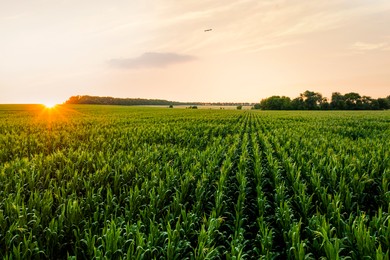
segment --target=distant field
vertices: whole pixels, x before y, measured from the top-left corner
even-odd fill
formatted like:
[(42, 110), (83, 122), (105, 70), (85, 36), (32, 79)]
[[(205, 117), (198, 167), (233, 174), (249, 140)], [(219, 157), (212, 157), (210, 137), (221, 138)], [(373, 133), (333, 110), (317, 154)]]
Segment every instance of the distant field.
[[(223, 109), (232, 110), (237, 110), (237, 106), (226, 106), (208, 105), (196, 105), (197, 109), (216, 109), (225, 110)], [(188, 109), (192, 106), (188, 105), (174, 105), (173, 108), (186, 109)], [(156, 105), (154, 106), (150, 105), (147, 105), (143, 106), (137, 106), (140, 107), (156, 107), (165, 108), (169, 108), (169, 106)], [(253, 107), (251, 106), (242, 106), (241, 110), (249, 110)]]
[(67, 258), (88, 259), (96, 258), (117, 259), (314, 259), (340, 259), (348, 256), (354, 259), (389, 259), (390, 245), (390, 147), (390, 111), (311, 111), (263, 111), (227, 109), (171, 109), (164, 107), (139, 107), (84, 105), (62, 105), (49, 110), (39, 105), (0, 105), (0, 257), (6, 259), (63, 259)]
[[(237, 106), (225, 106), (207, 105), (203, 105), (201, 106), (197, 106), (198, 109), (218, 109), (222, 110), (226, 109), (231, 110), (237, 110)], [(250, 110), (252, 106), (242, 106), (242, 110)], [(190, 106), (174, 106), (174, 108), (187, 108)]]

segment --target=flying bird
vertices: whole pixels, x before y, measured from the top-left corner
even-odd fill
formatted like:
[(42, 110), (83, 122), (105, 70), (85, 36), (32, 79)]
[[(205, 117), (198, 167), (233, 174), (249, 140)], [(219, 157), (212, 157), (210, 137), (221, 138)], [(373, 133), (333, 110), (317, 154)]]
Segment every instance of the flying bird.
[(208, 32), (213, 30), (211, 29), (208, 29), (204, 30), (204, 32)]

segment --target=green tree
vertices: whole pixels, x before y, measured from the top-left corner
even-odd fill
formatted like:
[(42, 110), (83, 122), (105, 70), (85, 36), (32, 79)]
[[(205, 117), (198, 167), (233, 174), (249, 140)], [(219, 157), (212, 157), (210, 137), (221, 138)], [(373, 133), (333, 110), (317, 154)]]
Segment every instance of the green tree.
[(332, 95), (331, 99), (330, 108), (333, 109), (342, 110), (346, 108), (345, 99), (344, 95), (338, 92), (333, 92)]
[(291, 102), (291, 109), (296, 110), (304, 110), (305, 108), (305, 104), (302, 98), (303, 97), (298, 97), (294, 99)]
[(378, 109), (384, 110), (385, 109), (389, 109), (390, 107), (390, 99), (384, 98), (379, 98), (377, 99), (378, 105)]
[(271, 97), (261, 100), (260, 105), (261, 109), (268, 110), (286, 110), (291, 109), (291, 100), (289, 97), (283, 96), (271, 96)]
[(344, 95), (345, 99), (345, 103), (346, 109), (350, 110), (354, 110), (358, 109), (363, 106), (362, 105), (361, 97), (358, 93), (352, 92), (351, 92)]
[(305, 92), (300, 94), (300, 96), (304, 102), (305, 106), (305, 109), (312, 110), (320, 109), (322, 104), (327, 100), (325, 99), (324, 101), (324, 99), (320, 93), (307, 90)]
[(260, 103), (258, 103), (254, 105), (252, 109), (257, 109), (255, 110), (260, 109), (261, 109), (261, 107)]

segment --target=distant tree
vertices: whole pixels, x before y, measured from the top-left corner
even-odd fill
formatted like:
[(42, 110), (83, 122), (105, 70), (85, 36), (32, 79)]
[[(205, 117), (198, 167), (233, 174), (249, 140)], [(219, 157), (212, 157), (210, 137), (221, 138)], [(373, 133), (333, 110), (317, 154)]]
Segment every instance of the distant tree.
[(166, 100), (151, 99), (129, 98), (119, 98), (107, 97), (91, 96), (85, 95), (83, 96), (73, 96), (68, 99), (65, 103), (68, 104), (90, 104), (113, 105), (169, 105), (180, 104), (180, 102), (174, 102)]
[(236, 108), (238, 109), (236, 110), (241, 110), (242, 109), (242, 105), (238, 105)]
[(170, 106), (169, 104), (169, 108), (173, 108), (173, 107), (172, 103)]
[(379, 106), (377, 100), (370, 98), (372, 97), (366, 96), (362, 96), (360, 100), (359, 101), (359, 107), (358, 105), (357, 109), (362, 110), (375, 110), (379, 109)]
[(345, 99), (344, 95), (343, 95), (338, 92), (333, 92), (332, 94), (330, 106), (331, 109), (341, 110), (345, 109), (346, 104), (345, 103)]
[(261, 109), (266, 110), (287, 110), (291, 108), (291, 100), (289, 97), (283, 96), (271, 96), (271, 97), (261, 100), (260, 105)]
[(305, 104), (302, 98), (303, 97), (298, 97), (294, 99), (291, 102), (291, 109), (296, 110), (304, 110), (305, 108)]
[(371, 99), (371, 101), (369, 105), (369, 108), (366, 109), (376, 110), (380, 110), (380, 108), (379, 103), (377, 99)]
[(261, 109), (261, 107), (260, 103), (256, 103), (252, 108), (253, 109), (257, 109), (255, 110), (260, 109)]
[(378, 109), (384, 110), (385, 109), (390, 109), (390, 99), (384, 98), (379, 98), (377, 99), (378, 105)]
[(321, 104), (324, 103), (324, 100), (321, 93), (320, 95), (320, 93), (307, 90), (305, 92), (300, 94), (300, 96), (304, 102), (305, 106), (305, 109), (312, 110), (320, 109), (321, 108)]
[(322, 98), (322, 100), (320, 102), (320, 109), (323, 110), (328, 110), (330, 109), (330, 105), (327, 99), (328, 98)]
[(361, 97), (358, 93), (352, 92), (351, 92), (344, 95), (345, 99), (345, 108), (349, 110), (355, 110), (360, 108), (361, 110), (362, 104)]

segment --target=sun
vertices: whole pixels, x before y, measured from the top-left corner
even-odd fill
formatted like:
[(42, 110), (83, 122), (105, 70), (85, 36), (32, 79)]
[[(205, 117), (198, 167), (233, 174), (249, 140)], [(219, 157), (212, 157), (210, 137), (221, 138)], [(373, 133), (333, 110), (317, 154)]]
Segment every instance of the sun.
[(53, 102), (46, 102), (42, 104), (44, 105), (44, 106), (49, 109), (54, 108), (57, 104)]

